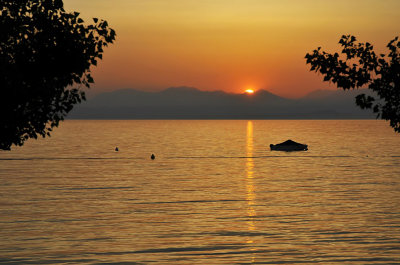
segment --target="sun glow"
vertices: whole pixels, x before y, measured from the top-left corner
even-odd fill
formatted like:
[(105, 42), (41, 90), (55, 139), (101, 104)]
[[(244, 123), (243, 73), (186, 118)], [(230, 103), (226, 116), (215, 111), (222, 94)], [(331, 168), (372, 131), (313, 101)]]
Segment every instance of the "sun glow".
[(253, 94), (255, 91), (252, 89), (247, 89), (246, 88), (245, 93), (249, 94)]

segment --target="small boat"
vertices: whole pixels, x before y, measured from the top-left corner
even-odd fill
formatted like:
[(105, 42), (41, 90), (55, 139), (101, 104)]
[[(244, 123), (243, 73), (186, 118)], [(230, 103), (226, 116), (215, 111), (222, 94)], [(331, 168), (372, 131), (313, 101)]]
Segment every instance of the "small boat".
[(271, 151), (287, 151), (285, 152), (294, 151), (306, 151), (308, 150), (308, 146), (305, 144), (301, 144), (296, 142), (289, 139), (289, 140), (286, 141), (279, 144), (273, 145), (275, 144), (270, 144), (270, 147)]

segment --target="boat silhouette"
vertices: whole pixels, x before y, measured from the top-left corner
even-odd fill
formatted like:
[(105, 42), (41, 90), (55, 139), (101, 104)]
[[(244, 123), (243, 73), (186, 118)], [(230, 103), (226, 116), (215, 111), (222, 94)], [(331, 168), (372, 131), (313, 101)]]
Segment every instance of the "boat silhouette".
[(308, 145), (304, 144), (298, 143), (289, 139), (289, 140), (286, 141), (275, 145), (274, 144), (270, 144), (270, 147), (271, 151), (284, 151), (288, 152), (293, 151), (307, 151), (308, 149)]

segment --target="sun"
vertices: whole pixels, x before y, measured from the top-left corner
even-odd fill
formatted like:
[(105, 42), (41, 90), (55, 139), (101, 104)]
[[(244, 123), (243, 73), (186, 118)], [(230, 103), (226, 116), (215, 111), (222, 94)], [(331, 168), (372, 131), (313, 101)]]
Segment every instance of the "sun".
[(246, 88), (245, 93), (249, 94), (253, 94), (255, 91), (252, 89), (247, 89)]

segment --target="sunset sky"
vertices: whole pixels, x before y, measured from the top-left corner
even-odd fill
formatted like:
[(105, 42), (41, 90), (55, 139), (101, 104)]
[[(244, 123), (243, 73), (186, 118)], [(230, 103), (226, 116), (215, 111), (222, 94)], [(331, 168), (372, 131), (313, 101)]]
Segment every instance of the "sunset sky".
[(106, 49), (103, 61), (93, 70), (96, 83), (90, 93), (107, 91), (124, 88), (131, 88), (149, 91), (159, 90), (172, 86), (190, 86), (205, 90), (222, 90), (235, 93), (241, 93), (247, 89), (265, 89), (282, 96), (291, 97), (298, 97), (317, 89), (336, 89), (333, 85), (322, 82), (322, 77), (310, 72), (304, 58), (305, 54), (320, 46), (329, 51), (337, 51), (339, 47), (337, 43), (342, 34), (353, 34), (362, 42), (369, 41), (379, 50), (384, 50), (387, 43), (396, 36), (400, 35), (400, 1), (395, 0), (239, 0), (64, 0), (66, 11), (78, 11), (88, 23), (92, 17), (104, 18), (117, 33), (117, 40), (113, 45)]

